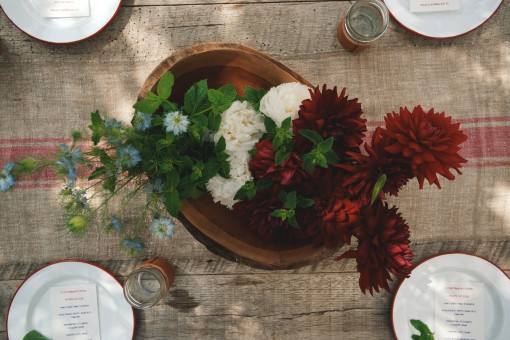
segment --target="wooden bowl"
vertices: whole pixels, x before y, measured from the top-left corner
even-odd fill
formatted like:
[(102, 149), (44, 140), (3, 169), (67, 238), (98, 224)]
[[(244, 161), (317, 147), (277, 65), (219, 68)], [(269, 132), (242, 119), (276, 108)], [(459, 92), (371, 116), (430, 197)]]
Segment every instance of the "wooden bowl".
[[(332, 256), (335, 250), (313, 245), (312, 241), (268, 241), (263, 239), (254, 231), (250, 229), (245, 221), (222, 205), (214, 203), (210, 195), (204, 195), (198, 199), (190, 200), (183, 205), (180, 218), (182, 222), (192, 235), (214, 253), (230, 260), (237, 261), (254, 267), (266, 269), (291, 269), (315, 263), (325, 258)], [(176, 79), (171, 99), (178, 103), (182, 103), (183, 94), (192, 84), (202, 79), (207, 79), (210, 87), (216, 88), (228, 83), (233, 84), (240, 95), (245, 86), (268, 89), (273, 86), (287, 82), (299, 82), (310, 86), (308, 81), (279, 62), (262, 53), (242, 45), (218, 43), (208, 43), (187, 48), (177, 52), (162, 62), (149, 76), (141, 89), (140, 98), (144, 97), (148, 90), (155, 90), (155, 84), (166, 71), (171, 71)]]

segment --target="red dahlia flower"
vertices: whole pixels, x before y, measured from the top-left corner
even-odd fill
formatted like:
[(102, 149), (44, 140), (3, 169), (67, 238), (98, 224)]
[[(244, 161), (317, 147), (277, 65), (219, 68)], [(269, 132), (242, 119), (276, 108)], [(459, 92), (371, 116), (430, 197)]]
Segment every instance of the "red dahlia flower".
[(367, 155), (347, 151), (347, 155), (353, 158), (358, 164), (338, 164), (334, 166), (345, 170), (350, 173), (343, 181), (342, 185), (347, 188), (351, 196), (360, 197), (364, 203), (370, 202), (372, 192), (377, 181), (383, 173), (387, 176), (387, 180), (382, 192), (391, 194), (396, 196), (401, 187), (404, 186), (413, 175), (410, 162), (406, 159), (389, 153), (384, 148), (388, 146), (389, 138), (383, 134), (381, 128), (377, 128), (372, 137), (371, 147), (367, 144), (364, 145)]
[(354, 236), (358, 238), (358, 245), (356, 250), (349, 250), (336, 259), (338, 260), (345, 258), (356, 258), (357, 264), (357, 269), (360, 273), (359, 285), (364, 294), (368, 290), (373, 296), (373, 290), (379, 293), (379, 288), (383, 288), (389, 292), (389, 287), (387, 281), (391, 279), (389, 272), (394, 274), (400, 281), (409, 275), (411, 266), (411, 262), (413, 255), (409, 247), (409, 228), (395, 207), (391, 208), (379, 201), (374, 206), (368, 205), (361, 211), (362, 221), (360, 227), (354, 230), (355, 234)]
[(242, 215), (248, 222), (249, 227), (257, 232), (261, 236), (269, 239), (278, 237), (286, 233), (289, 228), (287, 221), (283, 222), (279, 217), (275, 217), (271, 215), (274, 210), (282, 208), (282, 204), (277, 197), (278, 186), (274, 186), (273, 189), (260, 190), (251, 200), (243, 200), (233, 205), (233, 209)]
[(394, 155), (401, 155), (411, 161), (412, 169), (419, 182), (421, 189), (426, 178), (430, 184), (434, 183), (440, 188), (437, 173), (452, 181), (455, 177), (449, 169), (454, 168), (459, 175), (461, 164), (468, 161), (458, 154), (460, 144), (468, 138), (459, 128), (460, 123), (452, 124), (451, 117), (445, 117), (445, 112), (435, 113), (433, 108), (426, 112), (420, 106), (416, 106), (411, 113), (407, 108), (400, 108), (400, 115), (394, 112), (385, 116), (386, 128), (383, 132), (390, 138), (389, 145), (384, 149)]
[(365, 119), (361, 118), (362, 110), (357, 98), (349, 100), (345, 93), (345, 87), (338, 96), (337, 87), (333, 89), (327, 89), (327, 85), (323, 85), (322, 92), (317, 86), (311, 94), (311, 99), (307, 99), (303, 101), (298, 113), (298, 117), (293, 122), (293, 132), (297, 139), (296, 143), (299, 149), (308, 144), (308, 140), (299, 134), (299, 131), (306, 129), (316, 131), (325, 139), (330, 137), (334, 137), (334, 143), (333, 150), (339, 154), (347, 150), (356, 151), (361, 143), (366, 130)]
[(356, 201), (352, 201), (342, 189), (338, 188), (332, 195), (325, 200), (316, 202), (314, 208), (317, 212), (317, 219), (315, 237), (317, 243), (323, 243), (327, 247), (332, 248), (338, 245), (339, 241), (350, 244), (353, 229), (359, 227), (360, 219), (360, 204)]
[(253, 175), (257, 179), (269, 179), (283, 185), (288, 185), (292, 183), (299, 182), (304, 178), (308, 177), (308, 175), (302, 167), (302, 162), (298, 155), (293, 151), (280, 165), (275, 165), (275, 154), (273, 150), (273, 146), (271, 140), (262, 140), (256, 144), (256, 153), (249, 163), (249, 168)]

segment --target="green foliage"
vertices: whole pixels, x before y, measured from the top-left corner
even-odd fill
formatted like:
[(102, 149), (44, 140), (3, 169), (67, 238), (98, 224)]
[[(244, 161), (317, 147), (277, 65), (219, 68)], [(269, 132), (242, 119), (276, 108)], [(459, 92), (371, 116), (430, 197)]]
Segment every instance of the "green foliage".
[(386, 183), (387, 179), (387, 178), (386, 174), (382, 174), (378, 179), (375, 184), (374, 187), (372, 194), (371, 201), (371, 205), (376, 201), (383, 189)]
[(261, 89), (257, 90), (250, 87), (246, 87), (244, 90), (245, 98), (254, 108), (255, 110), (259, 111), (260, 107), (260, 102), (263, 97), (267, 92), (267, 90), (263, 89)]
[(35, 330), (32, 330), (23, 337), (23, 340), (51, 340), (50, 338), (46, 337), (39, 332)]
[(434, 340), (434, 338), (433, 334), (429, 328), (426, 324), (419, 320), (413, 319), (411, 319), (410, 322), (414, 328), (418, 330), (420, 333), (419, 335), (413, 334), (412, 337), (413, 340)]
[(334, 140), (332, 136), (325, 140), (316, 132), (311, 130), (310, 130), (303, 130), (299, 133), (308, 139), (312, 142), (314, 146), (311, 151), (302, 155), (303, 167), (306, 170), (311, 173), (312, 173), (317, 165), (324, 168), (328, 168), (328, 164), (334, 164), (338, 162), (339, 158), (336, 154), (332, 149)]

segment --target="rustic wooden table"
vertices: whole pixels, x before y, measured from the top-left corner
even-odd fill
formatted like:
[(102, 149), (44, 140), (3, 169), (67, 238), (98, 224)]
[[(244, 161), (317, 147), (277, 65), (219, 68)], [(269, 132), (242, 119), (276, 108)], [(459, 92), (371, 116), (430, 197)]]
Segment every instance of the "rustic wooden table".
[[(75, 45), (57, 46), (35, 41), (20, 32), (0, 11), (0, 42), (3, 46), (0, 62), (0, 165), (25, 154), (52, 149), (71, 129), (88, 125), (89, 113), (97, 109), (128, 123), (132, 114), (131, 107), (145, 78), (165, 58), (177, 50), (197, 43), (213, 41), (244, 44), (268, 54), (302, 75), (312, 83), (345, 86), (350, 97), (359, 97), (372, 130), (387, 112), (417, 105), (444, 111), (458, 120), (469, 137), (461, 153), (470, 161), (455, 181), (441, 180), (442, 190), (430, 186), (420, 191), (416, 182), (410, 183), (397, 199), (393, 199), (411, 227), (412, 246), (416, 260), (445, 251), (461, 251), (485, 256), (510, 273), (510, 5), (508, 0), (484, 26), (462, 37), (441, 41), (428, 40), (410, 33), (394, 22), (377, 44), (356, 55), (342, 49), (335, 37), (337, 25), (349, 6), (349, 1), (308, 1), (126, 0), (115, 20), (98, 36)], [(148, 256), (157, 255), (170, 259), (176, 268), (176, 280), (167, 297), (156, 307), (147, 311), (136, 311), (135, 339), (247, 339), (256, 338), (293, 339), (392, 339), (390, 312), (392, 295), (385, 292), (371, 296), (360, 293), (354, 260), (337, 262), (332, 258), (297, 270), (275, 271), (258, 270), (214, 256), (179, 224), (173, 240), (161, 241), (147, 234)], [(5, 319), (9, 303), (17, 288), (30, 273), (50, 261), (73, 258), (94, 261), (112, 271), (122, 280), (139, 261), (131, 258), (118, 246), (120, 239), (94, 228), (81, 236), (72, 235), (63, 228), (64, 216), (59, 206), (58, 181), (20, 182), (19, 189), (0, 195), (0, 319)], [(6, 338), (6, 323), (0, 324), (0, 339)]]

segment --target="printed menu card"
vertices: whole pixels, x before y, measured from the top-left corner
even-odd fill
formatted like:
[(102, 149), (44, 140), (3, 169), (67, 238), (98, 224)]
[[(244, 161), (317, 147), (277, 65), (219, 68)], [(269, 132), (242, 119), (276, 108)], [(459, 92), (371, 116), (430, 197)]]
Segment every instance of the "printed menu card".
[(50, 288), (53, 332), (52, 340), (100, 340), (99, 317), (97, 299), (96, 284), (79, 284), (70, 286), (58, 286)]
[(90, 5), (89, 0), (39, 0), (39, 12), (41, 17), (54, 18), (77, 17), (85, 17), (90, 16)]
[(485, 288), (483, 282), (466, 282), (458, 283), (452, 282), (448, 283), (443, 282), (435, 287), (435, 321), (433, 330), (435, 339), (442, 340), (452, 340), (456, 339), (471, 340), (477, 340), (484, 339), (485, 333), (485, 311), (484, 294)]
[(446, 11), (459, 10), (461, 5), (460, 0), (410, 0), (410, 12), (433, 12)]

